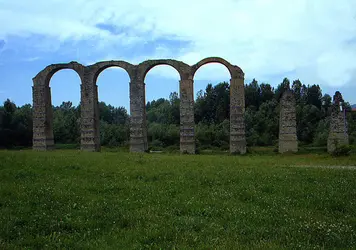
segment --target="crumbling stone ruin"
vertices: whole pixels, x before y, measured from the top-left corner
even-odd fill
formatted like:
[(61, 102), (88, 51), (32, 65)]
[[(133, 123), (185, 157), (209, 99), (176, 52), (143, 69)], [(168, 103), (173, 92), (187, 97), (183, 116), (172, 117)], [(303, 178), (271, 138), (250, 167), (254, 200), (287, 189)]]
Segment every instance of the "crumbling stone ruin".
[(292, 91), (288, 88), (284, 92), (281, 99), (280, 104), (280, 109), (279, 132), (279, 153), (294, 152), (298, 152), (298, 145), (296, 127), (296, 103), (294, 95)]
[(100, 151), (98, 92), (98, 88), (96, 82), (99, 75), (102, 71), (110, 67), (121, 67), (127, 72), (130, 78), (130, 152), (144, 152), (148, 149), (145, 101), (145, 77), (149, 70), (158, 65), (168, 65), (176, 69), (180, 76), (180, 151), (184, 153), (195, 154), (194, 109), (194, 74), (200, 67), (206, 64), (215, 62), (224, 65), (229, 71), (231, 76), (230, 85), (230, 152), (244, 154), (246, 153), (246, 145), (244, 115), (245, 110), (244, 89), (244, 72), (237, 65), (232, 65), (224, 59), (217, 57), (211, 57), (202, 60), (196, 64), (191, 66), (183, 62), (169, 59), (151, 60), (145, 61), (137, 65), (133, 65), (124, 61), (103, 61), (87, 66), (74, 62), (62, 64), (53, 64), (48, 66), (36, 75), (33, 79), (33, 150), (48, 150), (54, 148), (53, 124), (53, 115), (50, 86), (49, 85), (51, 77), (58, 71), (64, 69), (71, 69), (77, 72), (81, 80), (81, 149), (87, 151)]
[(343, 98), (340, 92), (337, 91), (334, 96), (333, 99), (333, 103), (331, 107), (331, 116), (329, 133), (327, 145), (327, 149), (329, 153), (331, 153), (335, 150), (337, 146), (345, 145), (349, 145), (349, 139), (347, 126), (346, 113), (344, 102)]

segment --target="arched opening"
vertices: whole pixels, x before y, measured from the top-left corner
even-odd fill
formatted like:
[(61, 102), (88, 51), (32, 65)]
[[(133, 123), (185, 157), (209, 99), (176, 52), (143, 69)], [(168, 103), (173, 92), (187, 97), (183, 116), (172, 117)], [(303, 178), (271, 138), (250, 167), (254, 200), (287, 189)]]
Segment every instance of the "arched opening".
[(129, 121), (130, 109), (129, 88), (130, 78), (127, 72), (122, 68), (115, 65), (111, 66), (103, 68), (99, 71), (96, 79), (96, 84), (98, 87), (98, 113), (99, 122), (98, 126), (101, 146), (105, 149), (111, 149), (109, 150), (118, 149), (128, 151), (129, 149), (130, 135), (130, 126)]
[(71, 69), (59, 69), (49, 80), (49, 86), (51, 91), (50, 98), (49, 96), (52, 106), (52, 118), (49, 119), (49, 128), (48, 126), (49, 133), (53, 132), (54, 145), (56, 149), (80, 149), (81, 124), (80, 126), (81, 118), (81, 110), (80, 106), (81, 90), (81, 80), (77, 72)]
[(163, 64), (159, 64), (149, 69), (144, 78), (145, 86), (146, 121), (148, 149), (151, 151), (160, 151), (164, 149), (168, 149), (174, 151), (179, 150), (180, 134), (180, 96), (179, 88), (180, 74), (174, 67)]
[(194, 87), (196, 90), (194, 93), (194, 98), (195, 102), (194, 107), (195, 134), (196, 148), (199, 150), (221, 150), (226, 151), (229, 149), (230, 129), (230, 82), (231, 76), (230, 72), (226, 66), (219, 62), (208, 62), (199, 66), (194, 75)]

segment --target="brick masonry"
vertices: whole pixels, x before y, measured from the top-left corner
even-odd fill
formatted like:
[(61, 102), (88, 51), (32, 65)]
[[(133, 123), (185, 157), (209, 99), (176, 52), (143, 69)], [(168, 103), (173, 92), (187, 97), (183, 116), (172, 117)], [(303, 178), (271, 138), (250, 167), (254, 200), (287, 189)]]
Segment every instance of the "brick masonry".
[(194, 99), (193, 84), (193, 80), (188, 79), (186, 80), (181, 80), (180, 83), (180, 141), (180, 151), (184, 153), (195, 154), (195, 148), (194, 125), (195, 127), (194, 118)]
[(335, 150), (337, 146), (345, 145), (349, 145), (349, 139), (347, 127), (347, 122), (345, 116), (345, 111), (341, 104), (342, 110), (340, 110), (340, 106), (341, 102), (340, 101), (336, 99), (336, 93), (334, 97), (334, 102), (331, 108), (331, 116), (329, 132), (327, 147), (328, 152), (331, 153)]
[(230, 153), (234, 154), (238, 153), (239, 154), (245, 154), (246, 152), (245, 124), (244, 120), (245, 106), (244, 84), (244, 80), (242, 75), (240, 75), (239, 78), (232, 78), (230, 81)]
[(145, 85), (144, 80), (146, 75), (149, 70), (158, 65), (167, 65), (171, 66), (177, 70), (180, 76), (180, 151), (184, 153), (195, 154), (194, 109), (194, 73), (202, 66), (209, 63), (219, 63), (224, 65), (229, 71), (231, 76), (230, 85), (230, 96), (231, 100), (230, 113), (230, 153), (246, 154), (245, 124), (244, 119), (245, 106), (244, 93), (244, 73), (238, 66), (232, 65), (224, 59), (217, 57), (210, 57), (202, 60), (196, 64), (191, 66), (183, 62), (169, 59), (153, 60), (144, 61), (136, 66), (124, 61), (104, 61), (88, 66), (84, 66), (76, 62), (72, 62), (65, 64), (53, 64), (48, 66), (33, 78), (33, 118), (33, 150), (46, 150), (53, 149), (54, 145), (53, 130), (53, 114), (50, 89), (49, 84), (51, 77), (58, 71), (62, 69), (72, 69), (77, 72), (81, 80), (81, 149), (85, 151), (100, 151), (99, 111), (98, 100), (98, 88), (96, 83), (98, 75), (107, 68), (112, 67), (121, 67), (127, 72), (130, 78), (130, 152), (144, 152), (148, 150), (147, 135), (147, 124), (145, 104)]
[(296, 103), (294, 95), (292, 91), (289, 89), (284, 92), (280, 101), (280, 109), (279, 132), (279, 153), (294, 152), (298, 152), (298, 145), (296, 127)]

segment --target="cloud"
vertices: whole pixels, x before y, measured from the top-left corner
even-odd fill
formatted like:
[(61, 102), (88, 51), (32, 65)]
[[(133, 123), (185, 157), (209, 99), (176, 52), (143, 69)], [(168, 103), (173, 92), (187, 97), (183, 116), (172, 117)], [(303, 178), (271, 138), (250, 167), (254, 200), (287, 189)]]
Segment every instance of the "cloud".
[[(0, 23), (9, 23), (0, 27), (0, 38), (5, 40), (11, 36), (26, 37), (41, 36), (41, 39), (28, 45), (38, 50), (44, 49), (50, 51), (63, 49), (63, 44), (68, 43), (78, 47), (84, 41), (91, 54), (79, 59), (92, 62), (105, 58), (128, 60), (133, 63), (155, 58), (173, 58), (192, 64), (208, 56), (220, 56), (241, 67), (246, 72), (246, 78), (255, 78), (265, 81), (281, 75), (298, 78), (308, 84), (323, 84), (331, 86), (341, 86), (353, 82), (356, 69), (356, 14), (356, 0), (345, 0), (337, 2), (330, 0), (297, 0), (293, 1), (277, 0), (222, 0), (218, 1), (196, 0), (179, 0), (174, 1), (154, 0), (119, 1), (113, 0), (101, 1), (73, 0), (65, 4), (59, 0), (38, 0), (22, 2), (7, 0), (0, 0)], [(226, 77), (226, 70), (221, 67), (209, 67), (210, 71), (198, 76), (208, 79)], [(170, 70), (161, 68), (152, 72), (169, 77), (177, 76)], [(141, 47), (149, 43), (154, 44), (154, 49), (148, 52)], [(165, 38), (163, 43), (157, 42)]]
[(40, 59), (40, 57), (30, 57), (26, 58), (21, 59), (26, 62), (31, 62), (36, 61)]

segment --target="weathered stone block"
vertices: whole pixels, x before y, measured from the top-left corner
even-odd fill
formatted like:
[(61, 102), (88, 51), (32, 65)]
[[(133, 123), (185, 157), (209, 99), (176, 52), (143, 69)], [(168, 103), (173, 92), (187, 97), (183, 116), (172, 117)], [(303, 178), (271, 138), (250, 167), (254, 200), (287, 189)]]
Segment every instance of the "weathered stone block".
[(296, 129), (296, 106), (295, 99), (294, 95), (292, 91), (288, 89), (283, 94), (280, 103), (280, 109), (279, 132), (279, 153), (292, 152), (298, 152), (298, 145)]
[[(349, 139), (347, 126), (346, 113), (345, 109), (342, 108), (341, 103), (337, 100), (335, 100), (335, 95), (334, 98), (334, 103), (331, 108), (331, 118), (330, 123), (329, 134), (327, 144), (327, 149), (329, 153), (331, 153), (335, 150), (337, 146), (348, 145), (349, 145)], [(341, 106), (341, 111), (340, 109)]]
[(235, 154), (237, 153), (242, 154), (246, 154), (245, 122), (244, 120), (245, 104), (244, 83), (244, 79), (240, 77), (241, 78), (234, 78), (230, 80), (230, 153)]
[(193, 84), (193, 80), (187, 79), (180, 81), (180, 152), (183, 153), (195, 154), (195, 138), (194, 140), (195, 135), (194, 124), (194, 99)]

